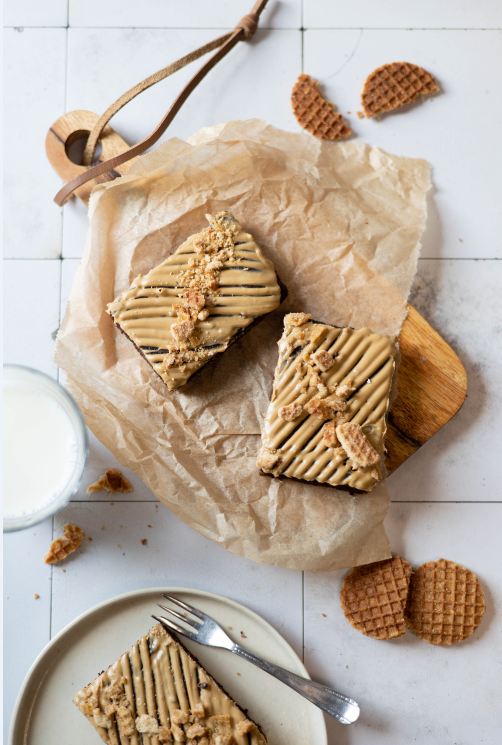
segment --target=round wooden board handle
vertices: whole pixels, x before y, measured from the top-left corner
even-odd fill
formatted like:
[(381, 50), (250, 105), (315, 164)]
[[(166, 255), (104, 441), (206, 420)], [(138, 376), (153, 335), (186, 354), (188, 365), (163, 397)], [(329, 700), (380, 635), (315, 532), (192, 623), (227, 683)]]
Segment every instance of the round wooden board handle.
[[(100, 117), (92, 112), (81, 110), (67, 113), (60, 117), (51, 127), (47, 134), (45, 146), (47, 156), (52, 166), (65, 183), (89, 169), (92, 166), (84, 166), (73, 163), (68, 156), (69, 149), (74, 142), (82, 138), (87, 138), (94, 125)], [(103, 162), (124, 152), (130, 147), (108, 124), (103, 130), (100, 140), (102, 147), (101, 157), (92, 165)], [(137, 158), (133, 158), (125, 163), (85, 183), (76, 190), (75, 194), (84, 204), (88, 205), (90, 194), (96, 184), (112, 181), (126, 171)]]

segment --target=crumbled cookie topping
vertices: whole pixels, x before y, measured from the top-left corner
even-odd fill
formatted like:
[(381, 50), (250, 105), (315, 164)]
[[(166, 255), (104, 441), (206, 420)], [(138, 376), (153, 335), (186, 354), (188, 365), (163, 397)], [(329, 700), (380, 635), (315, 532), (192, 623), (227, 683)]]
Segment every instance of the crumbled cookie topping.
[(325, 327), (323, 325), (319, 324), (315, 324), (312, 329), (310, 336), (310, 341), (313, 343), (317, 342), (317, 340), (321, 338), (323, 335), (325, 331)]
[(187, 737), (191, 738), (200, 737), (206, 734), (207, 728), (198, 723), (194, 723), (187, 728), (186, 733)]
[(204, 304), (199, 307), (199, 311), (207, 304), (213, 304), (216, 298), (220, 274), (225, 261), (235, 261), (234, 240), (237, 230), (236, 224), (228, 219), (228, 213), (223, 211), (216, 214), (216, 216), (206, 215), (210, 225), (194, 242), (196, 256), (189, 260), (190, 268), (180, 273), (178, 281), (180, 286), (196, 290), (204, 299)]
[(86, 536), (79, 527), (68, 523), (63, 526), (64, 537), (55, 539), (50, 546), (49, 551), (44, 555), (44, 564), (54, 564), (65, 558), (70, 554), (80, 547), (82, 539)]
[(310, 359), (316, 364), (322, 372), (328, 371), (333, 365), (335, 360), (333, 356), (325, 350), (320, 350), (310, 355)]
[(275, 450), (271, 450), (263, 445), (258, 455), (257, 462), (257, 467), (268, 471), (273, 469), (277, 464), (279, 460), (279, 456)]
[(195, 704), (192, 710), (192, 713), (195, 718), (202, 718), (205, 716), (205, 712), (204, 707), (202, 703)]
[(242, 735), (248, 734), (250, 732), (255, 728), (255, 724), (251, 721), (247, 719), (244, 719), (237, 723), (235, 730), (237, 734)]
[(311, 315), (303, 312), (293, 313), (287, 314), (284, 318), (284, 326), (299, 326), (306, 322), (310, 320)]
[(328, 447), (334, 448), (339, 445), (339, 441), (336, 432), (336, 423), (334, 420), (330, 420), (324, 425), (322, 429), (323, 435), (323, 441), (327, 448)]
[(106, 729), (110, 728), (112, 725), (112, 719), (108, 714), (101, 712), (100, 708), (96, 708), (93, 712), (93, 719), (97, 726), (102, 727)]
[(365, 467), (376, 464), (380, 458), (379, 453), (373, 448), (359, 424), (352, 422), (347, 422), (336, 427), (336, 433), (341, 445), (351, 460), (359, 467)]
[(99, 491), (107, 491), (111, 493), (128, 493), (133, 491), (132, 486), (119, 469), (109, 469), (98, 480), (87, 488), (87, 493), (91, 493)]
[(175, 741), (178, 742), (184, 742), (186, 738), (184, 730), (178, 725), (174, 723), (172, 723), (171, 728), (171, 732)]
[(303, 410), (303, 405), (297, 402), (294, 402), (290, 404), (283, 406), (278, 409), (278, 416), (286, 421), (292, 421), (299, 417)]
[(308, 413), (320, 419), (326, 420), (327, 419), (334, 419), (338, 413), (346, 410), (347, 406), (345, 402), (338, 399), (323, 399), (316, 397), (309, 401), (306, 408), (307, 408)]
[(172, 743), (172, 737), (171, 730), (166, 725), (160, 726), (158, 734), (159, 742), (163, 745), (166, 743)]
[(350, 378), (345, 381), (346, 382), (341, 384), (336, 387), (336, 396), (342, 399), (346, 399), (349, 395), (355, 391), (355, 387), (352, 380)]
[(172, 723), (177, 725), (189, 723), (189, 714), (179, 709), (173, 711), (171, 718)]
[(220, 734), (214, 734), (211, 739), (211, 745), (233, 745), (233, 736), (229, 733), (222, 733)]
[(159, 726), (156, 718), (146, 714), (144, 714), (136, 718), (135, 724), (137, 732), (144, 734), (158, 734)]

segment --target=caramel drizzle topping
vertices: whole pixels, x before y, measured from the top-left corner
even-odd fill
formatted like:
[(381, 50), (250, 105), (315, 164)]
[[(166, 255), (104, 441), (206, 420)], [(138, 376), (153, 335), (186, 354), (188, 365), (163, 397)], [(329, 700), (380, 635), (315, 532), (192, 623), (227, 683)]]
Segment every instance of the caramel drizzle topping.
[[(296, 327), (286, 326), (279, 344), (279, 358), (275, 373), (273, 392), (262, 431), (262, 441), (267, 453), (277, 456), (274, 466), (262, 469), (273, 474), (337, 485), (347, 485), (368, 492), (382, 476), (375, 467), (357, 467), (340, 446), (328, 447), (323, 436), (323, 428), (328, 418), (324, 420), (308, 413), (307, 404), (314, 398), (320, 397), (322, 401), (339, 401), (336, 389), (343, 392), (346, 408), (329, 416), (338, 424), (349, 421), (359, 424), (372, 447), (380, 454), (384, 454), (384, 441), (390, 390), (395, 367), (396, 337), (376, 334), (367, 329), (338, 328), (308, 321)], [(310, 354), (323, 350), (335, 357), (332, 367), (324, 372), (313, 365)], [(280, 408), (298, 402), (303, 408), (301, 416), (289, 422), (277, 414)]]
[[(228, 732), (233, 745), (266, 745), (266, 740), (256, 726), (248, 734), (242, 735), (236, 731), (236, 724), (246, 720), (246, 716), (208, 673), (189, 656), (180, 644), (159, 625), (155, 627), (93, 682), (77, 693), (73, 701), (96, 729), (104, 742), (110, 745), (160, 745), (159, 736), (155, 734), (139, 734), (135, 726), (132, 735), (125, 735), (115, 711), (111, 713), (107, 729), (97, 725), (88, 702), (95, 700), (101, 712), (110, 711), (110, 701), (130, 711), (132, 723), (143, 714), (156, 718), (158, 726), (176, 730), (176, 725), (186, 734), (192, 724), (198, 721), (207, 731), (206, 737), (212, 744), (214, 734)], [(177, 725), (176, 712), (186, 712), (188, 721)], [(229, 717), (228, 724), (218, 724), (218, 717)], [(204, 716), (191, 714), (203, 706)]]
[(131, 338), (170, 389), (178, 388), (214, 355), (225, 350), (234, 336), (260, 316), (270, 312), (279, 306), (281, 294), (273, 264), (265, 258), (250, 234), (244, 232), (239, 223), (228, 212), (219, 212), (214, 219), (209, 215), (210, 227), (201, 233), (192, 236), (161, 264), (150, 271), (146, 276), (139, 275), (129, 288), (107, 307), (115, 323)]

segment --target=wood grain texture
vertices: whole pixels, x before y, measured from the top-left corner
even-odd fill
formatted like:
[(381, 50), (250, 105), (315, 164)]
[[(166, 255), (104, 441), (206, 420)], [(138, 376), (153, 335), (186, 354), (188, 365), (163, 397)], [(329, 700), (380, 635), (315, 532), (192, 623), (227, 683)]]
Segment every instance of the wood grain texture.
[[(386, 465), (389, 474), (393, 472), (437, 432), (461, 407), (465, 398), (467, 382), (464, 368), (458, 357), (449, 346), (414, 308), (408, 304), (408, 314), (403, 324), (399, 338), (401, 357), (397, 381), (397, 395), (390, 409), (388, 420)], [(49, 130), (46, 140), (46, 153), (53, 167), (63, 180), (68, 181), (89, 167), (74, 164), (68, 157), (68, 149), (72, 143), (88, 134), (98, 119), (96, 114), (86, 111), (74, 111), (60, 117)], [(102, 152), (99, 163), (127, 150), (130, 146), (107, 124), (101, 139)], [(96, 184), (111, 181), (126, 171), (135, 159), (83, 185), (75, 192), (87, 206), (92, 189)]]
[[(82, 110), (67, 113), (60, 117), (52, 126), (46, 135), (46, 153), (49, 160), (54, 169), (65, 183), (87, 170), (92, 166), (84, 166), (73, 163), (68, 156), (69, 149), (75, 141), (88, 136), (94, 125), (99, 119), (98, 115), (88, 111)], [(126, 151), (130, 147), (108, 124), (103, 130), (100, 140), (102, 151), (100, 158), (93, 165), (103, 162)], [(96, 184), (112, 181), (118, 176), (122, 175), (132, 164), (136, 157), (113, 169), (84, 184), (75, 191), (75, 195), (88, 206), (90, 194)]]
[(453, 350), (412, 306), (408, 305), (408, 314), (403, 324), (399, 337), (401, 363), (398, 369), (397, 388), (398, 392), (389, 412), (386, 442), (386, 464), (389, 475), (395, 470), (452, 418), (462, 405), (466, 396), (467, 384), (466, 372), (460, 360)]

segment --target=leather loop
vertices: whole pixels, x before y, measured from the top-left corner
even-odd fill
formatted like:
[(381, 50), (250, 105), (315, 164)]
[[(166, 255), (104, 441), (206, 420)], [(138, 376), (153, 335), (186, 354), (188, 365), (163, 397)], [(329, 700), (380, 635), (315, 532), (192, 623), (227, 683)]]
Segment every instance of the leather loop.
[(85, 153), (87, 163), (91, 161), (101, 131), (114, 114), (125, 104), (145, 89), (216, 47), (220, 47), (199, 70), (184, 88), (160, 123), (152, 133), (139, 143), (117, 156), (89, 168), (66, 184), (56, 195), (54, 201), (61, 207), (71, 198), (74, 191), (87, 182), (109, 171), (141, 154), (157, 142), (172, 121), (186, 99), (204, 77), (239, 41), (249, 39), (255, 33), (260, 15), (268, 0), (257, 0), (250, 14), (244, 17), (232, 32), (216, 39), (148, 78), (125, 94), (100, 117), (89, 137)]
[(258, 27), (259, 16), (255, 13), (253, 13), (244, 16), (239, 22), (236, 27), (243, 29), (244, 33), (244, 40), (248, 40), (253, 36), (256, 31)]

